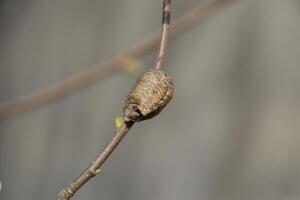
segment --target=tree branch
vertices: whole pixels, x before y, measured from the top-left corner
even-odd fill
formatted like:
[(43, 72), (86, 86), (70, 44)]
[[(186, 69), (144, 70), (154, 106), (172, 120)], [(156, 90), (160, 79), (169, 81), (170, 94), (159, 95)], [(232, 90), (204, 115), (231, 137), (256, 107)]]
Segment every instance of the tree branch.
[[(133, 126), (134, 122), (132, 121), (123, 120), (121, 127), (117, 127), (116, 131), (113, 137), (110, 142), (106, 146), (99, 154), (86, 170), (83, 171), (80, 176), (75, 179), (71, 184), (64, 189), (59, 192), (57, 196), (57, 200), (67, 200), (71, 199), (76, 192), (80, 188), (93, 177), (101, 172), (100, 168), (105, 161), (125, 136), (131, 127)], [(171, 4), (171, 0), (164, 0), (163, 13), (163, 19), (162, 23), (163, 29), (162, 27), (161, 41), (158, 58), (155, 67), (159, 62), (162, 63), (164, 57), (164, 53), (166, 46), (167, 42), (165, 38), (166, 38), (168, 33), (167, 29), (169, 28), (164, 25), (169, 26), (170, 20)], [(165, 20), (166, 15), (168, 17), (168, 21)], [(160, 67), (159, 69), (161, 68), (161, 64)], [(165, 13), (168, 12), (168, 14)]]
[(168, 39), (170, 22), (171, 14), (171, 0), (165, 0), (163, 4), (163, 8), (162, 23), (162, 30), (160, 46), (158, 55), (157, 59), (156, 64), (154, 67), (154, 69), (161, 69), (162, 67), (165, 56), (165, 53), (167, 45)]
[[(87, 182), (93, 177), (100, 173), (100, 168), (106, 160), (125, 136), (130, 129), (134, 125), (134, 121), (130, 121), (122, 120), (120, 127), (116, 126), (115, 134), (111, 140), (90, 165), (90, 166), (81, 173), (81, 175), (71, 182), (70, 185), (65, 188), (58, 193), (56, 200), (68, 200)], [(167, 43), (168, 29), (170, 18), (170, 12), (171, 0), (164, 0), (163, 15), (163, 25), (161, 37), (161, 43), (159, 51), (158, 58), (154, 67), (157, 69), (161, 69)], [(201, 11), (211, 12), (211, 10), (217, 8), (215, 7), (220, 5), (217, 2), (225, 2), (223, 1), (217, 1), (212, 8), (211, 6)], [(191, 25), (198, 15), (196, 13), (192, 13), (192, 15), (187, 17), (190, 21)], [(184, 27), (190, 27), (185, 25), (185, 21), (179, 21), (180, 26), (176, 27), (180, 30)], [(173, 32), (173, 34), (179, 30), (174, 29), (177, 30)]]
[[(71, 182), (71, 184), (59, 192), (57, 196), (57, 200), (69, 200), (76, 192), (78, 190), (87, 182), (93, 177), (100, 173), (101, 171), (100, 167), (114, 150), (121, 141), (125, 136), (131, 127), (133, 126), (134, 122), (129, 120), (122, 120), (122, 124), (119, 128), (116, 124), (116, 130), (115, 134), (111, 140), (109, 144), (107, 144), (105, 148), (101, 151), (94, 161), (90, 165), (90, 166), (81, 173), (81, 175)], [(170, 22), (171, 0), (163, 0), (163, 15), (161, 41), (158, 58), (155, 66), (161, 66), (157, 69), (161, 69), (167, 43), (166, 39), (168, 35), (168, 27)]]
[[(7, 119), (16, 115), (33, 109), (64, 97), (88, 86), (100, 79), (115, 73), (124, 71), (124, 59), (129, 58), (137, 58), (141, 57), (154, 48), (159, 44), (161, 36), (160, 32), (155, 32), (124, 52), (112, 58), (108, 59), (105, 63), (96, 65), (87, 70), (69, 77), (63, 80), (59, 81), (32, 94), (24, 98), (8, 104), (0, 106), (0, 120)], [(169, 37), (171, 38), (184, 31), (192, 27), (209, 15), (213, 13), (217, 10), (224, 7), (226, 4), (236, 0), (218, 0), (213, 3), (195, 8), (194, 10), (190, 11), (184, 16), (176, 21), (170, 26)]]
[(93, 177), (100, 173), (100, 168), (102, 165), (114, 150), (127, 133), (132, 126), (133, 126), (134, 122), (123, 122), (120, 128), (117, 128), (113, 137), (109, 143), (106, 146), (99, 154), (96, 158), (90, 165), (90, 166), (81, 173), (81, 175), (71, 182), (71, 184), (64, 189), (60, 191), (58, 195), (56, 200), (67, 200), (71, 198), (76, 192), (79, 189), (87, 182)]

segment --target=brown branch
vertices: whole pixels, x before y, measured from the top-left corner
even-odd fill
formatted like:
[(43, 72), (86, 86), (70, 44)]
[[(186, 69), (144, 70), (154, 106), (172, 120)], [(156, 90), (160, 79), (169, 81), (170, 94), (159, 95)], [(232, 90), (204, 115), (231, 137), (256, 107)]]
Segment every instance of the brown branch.
[[(111, 140), (90, 165), (90, 166), (83, 171), (80, 176), (79, 176), (74, 180), (66, 187), (58, 193), (56, 200), (67, 200), (71, 199), (74, 194), (87, 182), (93, 177), (100, 173), (100, 168), (106, 160), (125, 136), (130, 129), (134, 125), (134, 121), (128, 121), (122, 120), (122, 125), (116, 128), (115, 134)], [(158, 62), (162, 61), (165, 53), (166, 44), (166, 40), (164, 40), (165, 35), (163, 34), (168, 34), (168, 32), (164, 26), (165, 24), (163, 19), (163, 27), (161, 36), (162, 38), (157, 62)], [(170, 10), (171, 0), (164, 0), (163, 16), (165, 16), (165, 11)], [(206, 7), (202, 12), (206, 11), (207, 12), (214, 8), (219, 4), (215, 3), (213, 7)], [(189, 16), (191, 21), (193, 21), (197, 15), (195, 13), (191, 13), (194, 15)], [(154, 66), (160, 66), (158, 69), (161, 68), (161, 64), (157, 65)], [(219, 1), (222, 2), (224, 1)], [(165, 8), (168, 7), (170, 8)], [(183, 22), (185, 21), (180, 21)]]
[[(155, 32), (124, 52), (108, 60), (104, 64), (99, 64), (87, 70), (69, 77), (63, 80), (59, 81), (28, 96), (20, 100), (0, 106), (0, 120), (3, 120), (46, 104), (53, 101), (57, 100), (86, 87), (91, 84), (104, 77), (120, 71), (124, 70), (124, 66), (123, 62), (125, 58), (132, 57), (137, 58), (141, 57), (158, 45), (160, 41), (160, 32)], [(198, 7), (191, 11), (181, 18), (177, 20), (170, 26), (169, 37), (171, 38), (184, 31), (192, 27), (197, 23), (224, 6), (228, 3), (235, 0), (218, 0), (204, 7), (202, 6)]]
[(156, 64), (154, 67), (154, 69), (161, 69), (162, 67), (165, 56), (165, 53), (167, 45), (168, 39), (170, 22), (171, 14), (171, 0), (164, 0), (163, 6), (162, 25), (162, 29), (160, 46), (158, 55), (157, 59)]
[[(122, 120), (122, 124), (121, 127), (116, 126), (116, 132), (109, 144), (107, 144), (105, 148), (101, 151), (94, 161), (91, 163), (89, 167), (82, 172), (80, 176), (75, 179), (71, 184), (59, 192), (57, 196), (57, 200), (68, 200), (87, 182), (93, 177), (101, 172), (100, 168), (105, 161), (125, 136), (131, 127), (133, 126), (134, 122), (129, 120)], [(166, 39), (168, 35), (168, 27), (170, 22), (171, 0), (163, 0), (163, 15), (161, 41), (158, 58), (155, 65), (160, 67), (156, 69), (161, 69), (167, 43)], [(166, 22), (166, 16), (168, 20)]]
[(71, 184), (64, 189), (60, 191), (60, 192), (57, 196), (57, 200), (67, 200), (71, 198), (76, 192), (79, 189), (88, 181), (93, 177), (100, 173), (100, 168), (102, 165), (124, 137), (132, 126), (133, 126), (134, 122), (124, 122), (121, 127), (116, 129), (115, 135), (113, 137), (110, 142), (99, 154), (96, 158), (90, 165), (88, 168), (83, 171), (79, 177), (74, 180)]

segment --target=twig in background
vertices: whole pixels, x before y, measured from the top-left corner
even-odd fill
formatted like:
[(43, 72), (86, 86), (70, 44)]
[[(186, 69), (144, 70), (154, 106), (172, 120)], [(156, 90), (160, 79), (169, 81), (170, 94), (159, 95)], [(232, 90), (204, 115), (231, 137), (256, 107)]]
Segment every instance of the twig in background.
[[(28, 96), (20, 100), (0, 106), (0, 120), (4, 120), (13, 116), (33, 109), (64, 97), (88, 86), (100, 79), (104, 77), (124, 70), (123, 60), (127, 58), (139, 58), (143, 56), (158, 45), (160, 41), (160, 32), (158, 31), (149, 36), (131, 48), (128, 49), (124, 52), (108, 60), (104, 64), (99, 64), (87, 70), (69, 77), (63, 80), (59, 81)], [(184, 31), (194, 26), (198, 22), (202, 20), (209, 15), (213, 13), (217, 10), (224, 7), (226, 4), (236, 0), (218, 0), (206, 6), (200, 6), (189, 12), (184, 16), (176, 21), (170, 26), (169, 37), (171, 38)]]

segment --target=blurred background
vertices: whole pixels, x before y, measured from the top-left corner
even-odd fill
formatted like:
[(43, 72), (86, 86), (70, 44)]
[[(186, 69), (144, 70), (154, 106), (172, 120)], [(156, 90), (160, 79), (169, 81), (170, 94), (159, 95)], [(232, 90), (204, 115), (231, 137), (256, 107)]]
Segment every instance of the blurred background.
[[(74, 199), (131, 200), (183, 200), (295, 200), (300, 198), (300, 22), (300, 0), (238, 0), (212, 14), (204, 20), (177, 36), (169, 43), (164, 70), (172, 77), (175, 83), (175, 94), (167, 108), (156, 118), (136, 124), (102, 168), (102, 174), (91, 180), (75, 195)], [(1, 0), (0, 8), (0, 106), (22, 98), (53, 83), (90, 68), (93, 64), (102, 62), (133, 45), (161, 27), (161, 16), (162, 0), (151, 1), (147, 0), (50, 0)], [(110, 139), (114, 129), (114, 118), (122, 114), (123, 101), (137, 76), (153, 64), (157, 50), (138, 60), (143, 66), (133, 74), (118, 73), (107, 76), (88, 87), (67, 97), (0, 122), (0, 181), (2, 185), (0, 199), (9, 200), (53, 199), (58, 191), (76, 177), (90, 162)], [(197, 6), (206, 5), (214, 1), (204, 0), (173, 0), (172, 20), (177, 19)]]

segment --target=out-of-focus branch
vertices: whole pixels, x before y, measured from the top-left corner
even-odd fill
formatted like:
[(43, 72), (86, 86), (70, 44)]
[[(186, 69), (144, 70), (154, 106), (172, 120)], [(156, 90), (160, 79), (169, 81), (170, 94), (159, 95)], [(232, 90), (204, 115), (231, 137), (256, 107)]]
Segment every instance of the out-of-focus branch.
[[(157, 31), (132, 47), (126, 50), (122, 53), (112, 58), (108, 59), (105, 63), (97, 65), (85, 71), (66, 78), (36, 92), (24, 98), (8, 104), (0, 106), (0, 120), (4, 120), (13, 116), (46, 104), (52, 101), (59, 99), (86, 87), (91, 84), (104, 77), (119, 72), (127, 71), (125, 59), (128, 58), (140, 58), (156, 47), (160, 41), (160, 31)], [(203, 6), (198, 7), (189, 12), (184, 16), (176, 21), (170, 26), (169, 37), (172, 38), (178, 34), (192, 27), (212, 13), (225, 6), (229, 3), (236, 0), (218, 0), (213, 3)]]

